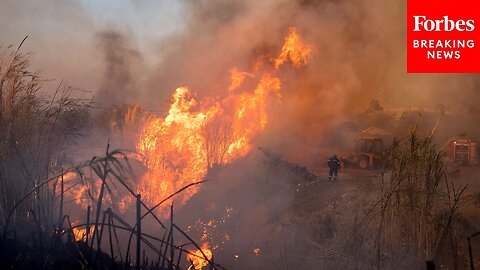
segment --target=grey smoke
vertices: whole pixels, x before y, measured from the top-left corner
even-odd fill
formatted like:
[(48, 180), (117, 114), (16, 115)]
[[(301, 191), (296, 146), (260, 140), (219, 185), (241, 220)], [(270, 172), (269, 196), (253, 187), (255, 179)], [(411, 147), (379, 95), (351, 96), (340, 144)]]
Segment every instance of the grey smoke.
[(116, 105), (120, 105), (125, 102), (134, 103), (138, 94), (138, 87), (137, 83), (141, 77), (142, 56), (138, 51), (132, 48), (133, 46), (127, 38), (115, 31), (104, 31), (97, 35), (99, 46), (103, 53), (103, 57), (105, 68), (103, 74), (103, 79), (97, 95), (98, 102), (105, 106)]

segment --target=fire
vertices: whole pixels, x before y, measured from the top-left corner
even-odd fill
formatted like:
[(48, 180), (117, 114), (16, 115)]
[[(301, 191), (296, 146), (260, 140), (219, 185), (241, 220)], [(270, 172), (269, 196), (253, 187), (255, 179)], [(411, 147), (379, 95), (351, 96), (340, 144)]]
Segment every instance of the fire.
[[(73, 228), (73, 234), (75, 238), (76, 241), (84, 241), (86, 237), (86, 228)], [(94, 227), (90, 227), (89, 233), (90, 237), (92, 236), (94, 231)]]
[(73, 195), (76, 203), (77, 205), (81, 205), (84, 209), (86, 209), (88, 202), (87, 196), (85, 195), (88, 191), (88, 187), (85, 185), (79, 185), (71, 189)]
[(80, 241), (83, 240), (86, 234), (86, 229), (73, 228), (73, 234), (75, 238), (76, 241)]
[[(71, 196), (75, 203), (85, 209), (87, 208), (88, 202), (88, 196), (85, 195), (88, 191), (88, 187), (85, 185), (79, 182), (79, 178), (76, 172), (71, 171), (62, 175), (58, 180), (63, 179), (64, 187), (63, 191), (65, 196)], [(56, 192), (61, 193), (62, 191), (60, 182), (56, 182), (55, 185)]]
[(251, 77), (255, 76), (250, 73), (244, 72), (239, 72), (237, 68), (234, 68), (230, 70), (231, 82), (229, 89), (228, 87), (228, 92), (232, 92), (238, 88), (242, 85), (244, 81), (247, 76)]
[[(307, 63), (311, 48), (303, 44), (295, 29), (291, 27), (289, 36), (285, 40), (281, 53), (275, 60), (275, 69), (267, 68), (261, 70), (257, 66), (252, 73), (238, 71), (236, 67), (230, 70), (231, 80), (230, 86), (226, 88), (223, 96), (216, 99), (209, 98), (198, 101), (192, 91), (186, 87), (178, 87), (172, 95), (172, 102), (167, 117), (150, 116), (144, 121), (137, 146), (138, 158), (149, 171), (142, 176), (137, 187), (137, 192), (141, 194), (143, 199), (149, 203), (154, 204), (187, 185), (203, 179), (211, 167), (231, 162), (248, 154), (252, 147), (252, 140), (268, 125), (267, 103), (270, 98), (281, 99), (281, 79), (276, 75), (278, 67), (290, 59), (294, 67), (299, 67)], [(199, 186), (194, 186), (174, 197), (177, 203), (183, 204), (199, 190)], [(250, 90), (244, 81), (254, 82), (249, 84), (255, 86)], [(164, 207), (160, 212), (166, 212)]]
[[(136, 149), (141, 155), (143, 164), (150, 170), (142, 178), (137, 190), (146, 201), (154, 203), (171, 194), (186, 185), (199, 180), (206, 174), (207, 170), (206, 162), (207, 158), (202, 133), (202, 129), (215, 112), (216, 108), (212, 108), (201, 112), (192, 112), (191, 110), (197, 103), (189, 89), (185, 87), (177, 88), (173, 96), (173, 102), (170, 108), (168, 116), (164, 119), (152, 117), (143, 128), (141, 140)], [(198, 190), (198, 186), (185, 191), (179, 202), (183, 203)]]
[[(201, 252), (200, 250), (193, 251), (189, 251), (193, 254), (188, 254), (187, 256), (187, 260), (191, 262), (192, 265), (187, 269), (192, 270), (199, 270), (208, 265), (208, 261), (211, 261), (213, 255), (211, 250), (209, 249), (208, 244), (209, 243), (204, 243), (201, 248)], [(204, 259), (206, 257), (208, 260)]]
[(308, 64), (310, 55), (312, 50), (311, 46), (304, 45), (301, 39), (296, 32), (296, 28), (290, 28), (290, 34), (285, 38), (285, 42), (282, 48), (281, 53), (275, 60), (275, 67), (277, 69), (289, 59), (292, 63), (294, 67), (299, 67), (303, 65)]
[(261, 249), (257, 247), (258, 248), (254, 248), (253, 251), (253, 252), (256, 256), (260, 255), (261, 251)]
[(74, 172), (68, 172), (62, 175), (63, 179), (64, 182), (68, 182), (76, 178), (77, 176), (78, 175)]

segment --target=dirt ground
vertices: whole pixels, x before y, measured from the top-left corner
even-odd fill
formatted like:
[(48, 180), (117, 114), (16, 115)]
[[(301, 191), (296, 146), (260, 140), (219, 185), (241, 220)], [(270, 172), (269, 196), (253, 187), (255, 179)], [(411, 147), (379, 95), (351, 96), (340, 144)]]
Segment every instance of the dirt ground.
[[(185, 220), (185, 224), (194, 224), (199, 215), (205, 225), (210, 220), (219, 220), (211, 230), (203, 225), (197, 228), (200, 233), (206, 229), (212, 235), (212, 239), (207, 239), (212, 246), (218, 244), (219, 248), (214, 251), (220, 263), (231, 269), (375, 269), (377, 260), (376, 239), (378, 228), (377, 220), (369, 213), (379, 200), (381, 177), (382, 172), (377, 170), (362, 170), (351, 168), (342, 168), (336, 181), (329, 181), (327, 165), (318, 162), (316, 166), (306, 167), (259, 152), (244, 160), (222, 168), (208, 177), (223, 181), (221, 185), (206, 185), (204, 190), (192, 198), (183, 211), (187, 211), (192, 220)], [(478, 208), (480, 204), (480, 168), (461, 168), (451, 171), (449, 176), (453, 181), (457, 190), (468, 183), (461, 205), (459, 219), (461, 224), (460, 247), (463, 251), (458, 269), (469, 269), (468, 252), (466, 237), (480, 230), (480, 212)], [(405, 243), (398, 243), (396, 254), (385, 252), (384, 260), (392, 260), (392, 264), (379, 269), (425, 269), (425, 258), (413, 253)], [(480, 237), (472, 241), (474, 258), (480, 261)], [(436, 265), (445, 269), (455, 269), (447, 262), (440, 262), (442, 253)], [(232, 210), (224, 219), (224, 206)], [(257, 255), (252, 251), (257, 248), (261, 251)]]
[[(382, 171), (372, 170), (363, 170), (348, 168), (341, 170), (336, 181), (328, 181), (328, 168), (319, 166), (314, 171), (318, 180), (297, 186), (296, 209), (302, 209), (295, 213), (299, 223), (309, 223), (313, 234), (319, 237), (311, 239), (317, 246), (323, 249), (332, 251), (321, 264), (321, 269), (368, 269), (373, 262), (374, 254), (357, 253), (359, 250), (349, 250), (351, 246), (355, 248), (356, 237), (354, 233), (356, 224), (362, 223), (362, 213), (366, 212), (377, 199)], [(457, 269), (470, 269), (469, 263), (467, 238), (480, 230), (480, 167), (465, 167), (463, 168), (450, 168), (447, 177), (453, 181), (453, 187), (458, 191), (466, 187), (460, 206), (458, 218), (460, 222), (460, 239), (459, 248), (464, 250), (462, 261)], [(473, 256), (476, 265), (480, 265), (480, 237), (472, 239)], [(406, 259), (404, 265), (397, 265), (393, 268), (402, 269), (415, 269), (426, 262)], [(455, 269), (446, 262), (439, 262), (436, 264), (444, 269)], [(310, 254), (314, 257), (320, 254)]]

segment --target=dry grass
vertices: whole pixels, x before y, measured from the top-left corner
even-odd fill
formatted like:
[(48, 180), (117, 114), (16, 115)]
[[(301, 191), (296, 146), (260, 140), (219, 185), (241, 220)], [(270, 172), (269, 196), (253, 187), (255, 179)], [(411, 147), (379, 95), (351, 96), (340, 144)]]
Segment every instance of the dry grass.
[[(71, 97), (73, 89), (61, 83), (49, 97), (40, 97), (42, 82), (36, 73), (29, 72), (28, 55), (20, 52), (20, 45), (17, 49), (0, 47), (0, 228), (2, 232), (0, 243), (0, 268), (44, 268), (89, 269), (98, 268), (141, 269), (177, 269), (183, 255), (191, 253), (185, 250), (185, 245), (200, 249), (197, 244), (171, 220), (167, 226), (155, 214), (155, 208), (165, 202), (166, 198), (153, 207), (147, 206), (136, 193), (132, 183), (134, 176), (126, 152), (106, 148), (105, 156), (93, 158), (74, 167), (70, 160), (69, 146), (81, 135), (89, 120), (87, 101)], [(65, 190), (76, 184), (85, 186), (88, 204), (85, 223), (73, 225), (64, 201)], [(130, 197), (132, 205), (136, 205), (136, 223), (132, 226), (120, 216), (116, 201), (119, 189)], [(143, 221), (147, 216), (156, 221), (163, 232), (163, 237), (148, 234), (140, 228)], [(133, 123), (139, 113), (139, 107), (134, 106), (125, 119), (125, 125)], [(87, 233), (83, 240), (76, 241), (73, 232), (75, 228), (85, 228), (88, 233), (92, 227), (92, 234)], [(158, 256), (149, 262), (139, 254), (147, 248)], [(65, 183), (63, 176), (74, 171), (78, 180)], [(119, 242), (119, 236), (122, 232), (130, 236), (127, 247)], [(171, 197), (201, 182), (191, 184), (175, 192)], [(223, 269), (212, 261), (210, 265), (212, 269)], [(131, 262), (132, 252), (137, 259), (134, 267)], [(179, 246), (175, 245), (174, 236), (176, 240), (187, 244)], [(103, 252), (101, 248), (108, 248), (109, 254)], [(136, 245), (132, 245), (132, 239), (136, 239)], [(135, 253), (130, 249), (135, 246)]]
[[(393, 268), (400, 263), (398, 256), (390, 255), (405, 252), (409, 258), (416, 258), (421, 261), (436, 260), (453, 265), (455, 270), (463, 259), (463, 254), (459, 251), (460, 235), (458, 228), (458, 216), (461, 205), (461, 199), (466, 187), (458, 187), (448, 178), (444, 164), (444, 153), (437, 148), (432, 141), (432, 135), (421, 137), (414, 129), (406, 142), (395, 148), (391, 149), (389, 156), (392, 168), (382, 175), (379, 198), (369, 213), (378, 219), (375, 245), (377, 257), (376, 269)], [(445, 253), (449, 255), (449, 258), (444, 257)]]
[[(0, 49), (0, 191), (0, 223), (5, 226), (8, 211), (13, 205), (26, 191), (36, 187), (42, 180), (59, 173), (68, 160), (67, 146), (79, 136), (88, 119), (87, 104), (84, 100), (76, 100), (69, 97), (73, 88), (60, 84), (51, 97), (40, 98), (39, 92), (42, 86), (42, 82), (38, 75), (29, 71), (28, 54), (20, 53), (20, 46), (17, 50), (10, 47)], [(39, 222), (48, 224), (52, 214), (51, 210), (54, 206), (53, 189), (46, 187), (35, 189), (34, 196), (14, 214), (14, 223), (19, 222), (26, 218), (19, 213), (34, 213)]]

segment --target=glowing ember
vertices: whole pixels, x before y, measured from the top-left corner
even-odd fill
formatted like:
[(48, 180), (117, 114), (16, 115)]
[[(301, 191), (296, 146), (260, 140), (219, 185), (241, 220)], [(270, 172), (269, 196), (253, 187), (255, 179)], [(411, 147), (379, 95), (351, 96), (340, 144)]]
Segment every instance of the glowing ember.
[(208, 242), (212, 245), (214, 250), (222, 244), (224, 244), (231, 239), (231, 236), (224, 232), (225, 230), (224, 226), (228, 219), (232, 217), (233, 208), (229, 207), (225, 207), (225, 213), (216, 219), (213, 219), (205, 221), (198, 219), (194, 224), (187, 227), (187, 232), (195, 231), (197, 234), (201, 234), (201, 241)]
[[(208, 243), (206, 243), (201, 247), (201, 251), (199, 250), (193, 251), (189, 251), (193, 254), (188, 254), (187, 256), (187, 260), (191, 262), (193, 264), (187, 269), (192, 270), (199, 270), (208, 265), (208, 261), (212, 259), (212, 252), (208, 247)], [(205, 257), (208, 259), (206, 261)]]
[[(270, 97), (281, 98), (281, 81), (276, 75), (276, 70), (263, 70), (255, 69), (253, 73), (241, 72), (234, 68), (230, 70), (231, 76), (231, 84), (226, 90), (224, 96), (215, 100), (209, 98), (198, 102), (189, 88), (183, 87), (177, 88), (172, 96), (172, 102), (166, 118), (152, 116), (144, 120), (137, 146), (138, 158), (148, 168), (148, 172), (143, 175), (137, 187), (137, 191), (147, 203), (154, 204), (187, 185), (202, 180), (210, 168), (216, 165), (228, 163), (248, 154), (252, 147), (252, 141), (257, 134), (266, 128), (268, 121), (267, 108), (267, 102)], [(275, 61), (276, 69), (290, 58), (295, 68), (307, 63), (311, 48), (304, 45), (293, 27), (285, 41), (281, 53)], [(183, 204), (199, 190), (199, 186), (194, 186), (175, 197), (177, 203)], [(244, 83), (247, 78), (257, 84), (253, 89), (245, 89)], [(166, 214), (165, 208), (159, 210)]]

